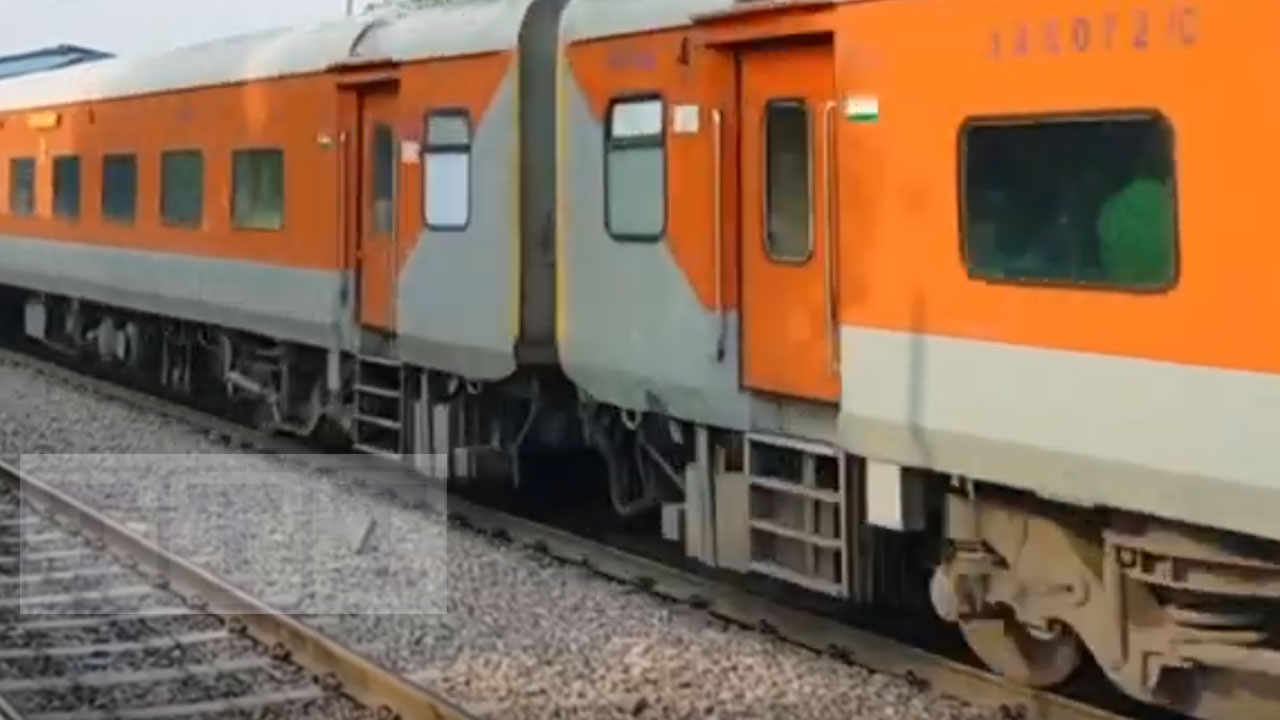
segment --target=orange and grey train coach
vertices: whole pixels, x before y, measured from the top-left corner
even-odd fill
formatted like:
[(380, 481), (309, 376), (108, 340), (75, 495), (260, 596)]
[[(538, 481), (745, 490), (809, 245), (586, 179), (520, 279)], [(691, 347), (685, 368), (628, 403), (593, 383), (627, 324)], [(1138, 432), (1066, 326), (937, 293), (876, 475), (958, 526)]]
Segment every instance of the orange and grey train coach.
[(1254, 177), (1280, 145), (1266, 129), (1266, 33), (1280, 10), (1239, 0), (1041, 0), (1024, 4), (971, 0), (463, 0), (394, 19), (358, 20), (221, 41), (155, 58), (110, 60), (0, 85), (0, 271), (16, 326), (44, 342), (186, 392), (217, 390), (248, 406), (258, 422), (300, 434), (335, 426), (357, 447), (462, 480), (496, 460), (516, 470), (528, 449), (592, 447), (601, 456), (612, 514), (645, 519), (697, 561), (860, 604), (922, 600), (954, 623), (986, 664), (1026, 684), (1053, 686), (1093, 661), (1126, 693), (1205, 718), (1254, 718), (1276, 712), (1280, 655), (1269, 623), (1280, 588), (1277, 463), (1280, 458), (1280, 343), (1250, 323), (1280, 303), (1268, 278), (1264, 185)]

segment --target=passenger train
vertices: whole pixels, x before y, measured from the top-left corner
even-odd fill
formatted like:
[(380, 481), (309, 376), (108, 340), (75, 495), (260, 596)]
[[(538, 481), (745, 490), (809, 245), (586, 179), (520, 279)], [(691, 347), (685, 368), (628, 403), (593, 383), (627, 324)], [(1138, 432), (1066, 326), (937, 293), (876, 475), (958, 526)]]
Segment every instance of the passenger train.
[(148, 58), (118, 58), (0, 83), (0, 277), (9, 318), (31, 338), (187, 393), (219, 394), (247, 408), (262, 427), (304, 435), (335, 426), (357, 447), (440, 477), (468, 478), (493, 465), (519, 470), (523, 452), (593, 448), (605, 461), (612, 512), (622, 519), (647, 514), (692, 558), (711, 567), (772, 578), (856, 605), (874, 602), (903, 563), (882, 560), (901, 537), (942, 547), (920, 591), (991, 668), (1032, 686), (1058, 685), (1090, 658), (1127, 694), (1203, 718), (1261, 718), (1280, 713), (1280, 644), (1272, 628), (1280, 580), (1280, 438), (1280, 335), (1252, 325), (1280, 308), (1266, 214), (1273, 201), (1260, 171), (1280, 160), (1263, 34), (1280, 20), (1276, 4), (1187, 0), (463, 0), (394, 18), (363, 18), (230, 38)]

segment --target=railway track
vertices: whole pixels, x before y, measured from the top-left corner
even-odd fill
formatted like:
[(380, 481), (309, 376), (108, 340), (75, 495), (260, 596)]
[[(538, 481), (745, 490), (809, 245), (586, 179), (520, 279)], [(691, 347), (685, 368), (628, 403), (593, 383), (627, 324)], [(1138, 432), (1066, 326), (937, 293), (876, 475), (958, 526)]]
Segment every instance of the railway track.
[(9, 720), (141, 720), (232, 717), (468, 720), (470, 716), (437, 696), (380, 667), (325, 636), (319, 629), (299, 622), (158, 547), (95, 510), (0, 461), (0, 717)]
[[(1024, 720), (1123, 720), (1128, 716), (1053, 693), (1017, 686), (981, 669), (849, 625), (838, 620), (781, 605), (740, 588), (679, 569), (610, 546), (450, 495), (448, 506), (451, 521), (507, 542), (517, 543), (565, 563), (574, 564), (647, 593), (697, 608), (726, 622), (757, 629), (785, 640), (877, 672), (904, 678), (917, 685), (996, 711), (1000, 717)], [(23, 355), (0, 350), (0, 358), (28, 364), (64, 382), (201, 429), (231, 446), (303, 460), (326, 472), (358, 475), (372, 490), (396, 494), (413, 503), (422, 499), (413, 495), (417, 486), (425, 496), (431, 483), (375, 457), (322, 455), (299, 441), (264, 434), (195, 409)]]

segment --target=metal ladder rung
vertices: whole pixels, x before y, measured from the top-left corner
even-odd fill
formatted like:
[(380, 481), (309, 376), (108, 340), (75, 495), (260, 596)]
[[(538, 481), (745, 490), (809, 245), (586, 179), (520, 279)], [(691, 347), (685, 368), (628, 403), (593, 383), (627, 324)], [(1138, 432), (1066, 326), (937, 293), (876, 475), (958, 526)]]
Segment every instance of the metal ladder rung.
[(840, 553), (844, 551), (844, 541), (840, 538), (827, 537), (816, 533), (790, 527), (768, 520), (754, 518), (749, 521), (749, 529), (785, 538), (808, 545)]
[(843, 502), (843, 495), (837, 490), (831, 490), (815, 487), (811, 487), (775, 478), (764, 476), (750, 476), (749, 481), (752, 486), (758, 487), (784, 494), (804, 497), (824, 503), (838, 505)]
[(403, 366), (403, 362), (399, 359), (372, 355), (357, 355), (358, 362), (373, 365), (377, 365), (385, 367), (399, 367)]
[(386, 429), (398, 431), (402, 429), (401, 423), (376, 416), (358, 414), (354, 417), (358, 423), (363, 424), (378, 426)]
[(779, 579), (825, 594), (839, 597), (846, 595), (846, 591), (842, 584), (832, 582), (822, 578), (798, 572), (772, 562), (761, 560), (752, 560), (749, 566), (751, 571)]
[(369, 395), (399, 400), (401, 397), (401, 391), (382, 387), (358, 384), (354, 386), (357, 394), (365, 395)]
[(814, 441), (796, 437), (756, 431), (747, 434), (748, 443), (770, 446), (776, 448), (788, 449), (818, 456), (834, 457), (840, 455), (840, 450), (836, 446), (820, 441)]

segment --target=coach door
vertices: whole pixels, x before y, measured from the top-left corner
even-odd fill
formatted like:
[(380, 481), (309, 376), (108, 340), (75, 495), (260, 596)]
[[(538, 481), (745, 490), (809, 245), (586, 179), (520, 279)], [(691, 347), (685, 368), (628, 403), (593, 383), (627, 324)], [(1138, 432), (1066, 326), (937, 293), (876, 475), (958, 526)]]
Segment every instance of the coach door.
[(394, 326), (398, 189), (397, 157), (398, 147), (395, 129), (396, 94), (393, 86), (383, 86), (360, 92), (360, 121), (361, 151), (358, 195), (360, 203), (356, 248), (356, 273), (358, 285), (358, 317), (362, 325), (390, 331)]
[(820, 401), (837, 401), (840, 390), (835, 282), (835, 229), (833, 221), (834, 171), (835, 96), (833, 54), (830, 44), (808, 44), (747, 51), (740, 55), (740, 123), (741, 131), (743, 375), (745, 385), (756, 390)]

